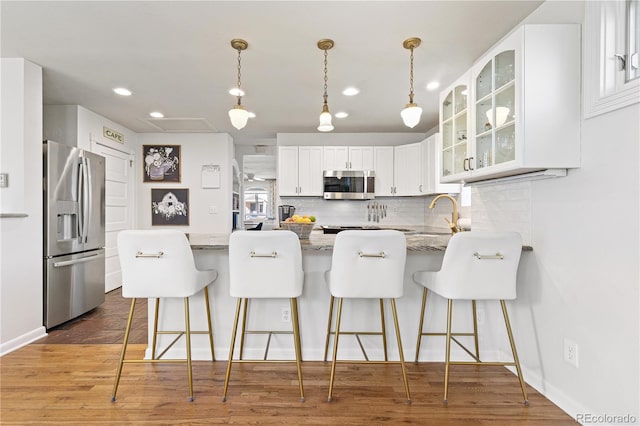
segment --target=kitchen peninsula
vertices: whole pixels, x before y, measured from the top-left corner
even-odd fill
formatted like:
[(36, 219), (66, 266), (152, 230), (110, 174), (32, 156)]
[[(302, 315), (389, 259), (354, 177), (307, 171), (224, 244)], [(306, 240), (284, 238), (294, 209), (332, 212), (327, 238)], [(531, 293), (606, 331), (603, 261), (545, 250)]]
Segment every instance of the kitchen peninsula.
[[(336, 235), (325, 234), (320, 230), (314, 230), (308, 240), (301, 240), (303, 268), (305, 276), (303, 293), (299, 299), (299, 309), (303, 360), (323, 360), (324, 347), (330, 296), (324, 277), (324, 272), (330, 269), (333, 244)], [(406, 270), (404, 280), (404, 296), (397, 301), (403, 346), (407, 359), (411, 359), (415, 349), (422, 288), (412, 281), (412, 274), (419, 270), (435, 270), (439, 269), (450, 235), (423, 228), (416, 228), (406, 233), (407, 245)], [(227, 359), (236, 299), (229, 297), (228, 236), (221, 234), (189, 234), (189, 238), (194, 254), (196, 266), (201, 269), (216, 269), (219, 276), (210, 288), (216, 359)], [(254, 310), (247, 327), (253, 329), (290, 330), (287, 300), (253, 300), (248, 308)], [(379, 304), (372, 300), (346, 300), (353, 308), (345, 308), (342, 321), (344, 330), (352, 329), (378, 331), (380, 326)], [(180, 329), (184, 322), (181, 300), (166, 300), (161, 306), (159, 324), (162, 329)], [(430, 329), (445, 330), (446, 304), (442, 299), (430, 298), (427, 308), (427, 319)], [(268, 359), (294, 359), (288, 335), (272, 335)], [(444, 346), (442, 339), (426, 339), (422, 346), (420, 360), (443, 360)], [(245, 344), (245, 358), (263, 358), (267, 335), (248, 335)], [(192, 330), (206, 330), (206, 315), (199, 300), (203, 295), (197, 294), (191, 304), (191, 320)], [(339, 357), (360, 360), (362, 355), (358, 342), (353, 336), (347, 336), (341, 342)], [(371, 359), (382, 359), (382, 346), (380, 337), (363, 335), (359, 336)], [(203, 336), (192, 335), (192, 355), (194, 359), (206, 360), (210, 358), (207, 339)], [(464, 303), (459, 303), (454, 311), (455, 324), (471, 325), (470, 309)], [(184, 342), (180, 341), (169, 350), (168, 357), (184, 358)], [(385, 305), (385, 317), (388, 336), (394, 337), (390, 308)], [(167, 336), (159, 336), (159, 348), (169, 343)], [(398, 358), (397, 351), (390, 345), (390, 359)], [(149, 303), (149, 319), (153, 318), (153, 303)], [(529, 246), (522, 250), (532, 250)]]

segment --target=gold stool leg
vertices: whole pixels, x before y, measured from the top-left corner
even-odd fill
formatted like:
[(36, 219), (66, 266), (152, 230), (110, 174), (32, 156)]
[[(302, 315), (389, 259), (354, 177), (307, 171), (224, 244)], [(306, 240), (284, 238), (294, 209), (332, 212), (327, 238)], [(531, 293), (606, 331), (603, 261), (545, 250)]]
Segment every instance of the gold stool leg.
[(155, 300), (154, 319), (154, 324), (152, 342), (152, 350), (151, 359), (156, 359), (157, 336), (158, 328), (159, 307), (160, 305), (160, 298), (156, 298)]
[(478, 361), (480, 360), (479, 353), (478, 327), (477, 324), (477, 313), (476, 300), (472, 300), (472, 305), (473, 325), (474, 341), (476, 358)]
[(423, 330), (424, 319), (425, 311), (427, 296), (428, 291), (426, 287), (423, 290), (421, 310), (418, 331), (417, 342), (416, 347), (415, 362), (418, 362)]
[(405, 389), (408, 403), (411, 404), (411, 398), (406, 369), (401, 338), (400, 331), (397, 314), (395, 299), (391, 299), (391, 303), (393, 314), (396, 334), (399, 353), (400, 361)]
[(292, 317), (292, 321), (294, 341), (295, 350), (296, 358), (296, 364), (297, 368), (301, 401), (304, 402), (304, 393), (302, 373), (301, 363), (302, 361), (301, 347), (301, 343), (299, 325), (298, 309), (297, 302), (297, 298), (291, 298), (290, 301)]
[(213, 338), (213, 333), (211, 319), (211, 313), (209, 300), (209, 296), (208, 287), (205, 287), (204, 290), (205, 305), (206, 309), (207, 320), (209, 340), (212, 358), (212, 361), (215, 361), (214, 343)]
[(136, 302), (136, 298), (133, 298), (131, 304), (130, 311), (124, 337), (121, 354), (120, 360), (118, 366), (114, 385), (111, 399), (113, 403), (116, 399), (116, 395), (121, 375), (128, 343), (131, 326)]
[(501, 305), (504, 318), (509, 338), (511, 348), (522, 392), (524, 400), (525, 405), (528, 405), (529, 403), (525, 386), (520, 365), (519, 359), (517, 353), (516, 348), (508, 315), (505, 300), (500, 300)]
[(190, 326), (189, 303), (189, 298), (185, 296), (184, 300), (185, 318), (185, 331), (186, 341), (187, 363), (188, 376), (189, 394), (189, 398), (190, 402), (194, 402), (193, 391), (192, 369), (191, 348), (191, 335)]
[(239, 359), (241, 360), (243, 359), (243, 355), (245, 339), (246, 333), (245, 335), (246, 328), (247, 308), (248, 310), (249, 299), (244, 298), (243, 320), (242, 318), (241, 335), (240, 346)]
[(334, 296), (331, 296), (330, 300), (329, 311), (327, 326), (327, 330), (325, 342), (324, 356), (323, 358), (326, 363), (327, 360), (329, 342), (331, 331), (332, 318), (333, 314), (334, 302)]
[(332, 393), (334, 381), (336, 365), (337, 353), (339, 337), (343, 298), (338, 298), (338, 308), (336, 326), (334, 340), (333, 355), (329, 387), (328, 402), (332, 402)]
[(382, 338), (383, 342), (384, 358), (385, 361), (388, 361), (387, 343), (386, 332), (386, 328), (384, 310), (383, 299), (379, 299), (380, 308), (381, 320)]
[(222, 401), (225, 402), (226, 400), (227, 393), (232, 363), (233, 354), (234, 350), (239, 318), (242, 300), (240, 297), (237, 301), (236, 311), (234, 321), (229, 351), (229, 355), (227, 368), (225, 376), (225, 380), (224, 384)]
[(445, 374), (444, 395), (444, 403), (448, 403), (448, 387), (450, 364), (450, 358), (451, 336), (452, 314), (452, 299), (448, 299), (447, 321), (446, 344)]

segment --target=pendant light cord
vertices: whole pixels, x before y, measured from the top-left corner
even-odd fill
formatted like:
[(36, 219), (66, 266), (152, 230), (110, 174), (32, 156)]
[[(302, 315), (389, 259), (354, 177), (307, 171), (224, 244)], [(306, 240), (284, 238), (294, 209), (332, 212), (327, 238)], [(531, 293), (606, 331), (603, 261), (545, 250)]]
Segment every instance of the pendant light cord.
[(414, 77), (413, 73), (414, 61), (414, 51), (413, 46), (410, 50), (410, 84), (409, 103), (411, 104), (413, 103), (413, 99), (414, 95), (413, 91)]
[(327, 105), (327, 100), (328, 96), (327, 92), (328, 84), (328, 55), (328, 51), (326, 48), (324, 51), (324, 95), (323, 93), (324, 104)]
[(238, 90), (237, 103), (239, 106), (241, 103), (241, 94), (240, 96), (241, 90), (240, 92), (241, 84), (241, 49), (238, 49), (238, 56), (237, 63), (238, 61), (237, 70), (238, 70), (237, 77), (237, 86)]

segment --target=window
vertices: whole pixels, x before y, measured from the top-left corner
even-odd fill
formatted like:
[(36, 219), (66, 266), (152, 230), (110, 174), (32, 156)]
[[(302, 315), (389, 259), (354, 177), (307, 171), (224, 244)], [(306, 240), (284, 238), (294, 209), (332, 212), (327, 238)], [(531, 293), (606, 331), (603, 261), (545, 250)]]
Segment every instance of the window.
[(585, 101), (584, 116), (588, 118), (633, 104), (640, 101), (640, 71), (638, 67), (638, 49), (640, 42), (640, 21), (639, 0), (605, 0), (585, 2), (584, 53), (584, 77), (583, 75)]
[(640, 77), (639, 57), (640, 43), (640, 0), (627, 0), (626, 19), (626, 45), (627, 45), (625, 62), (626, 78), (626, 82)]

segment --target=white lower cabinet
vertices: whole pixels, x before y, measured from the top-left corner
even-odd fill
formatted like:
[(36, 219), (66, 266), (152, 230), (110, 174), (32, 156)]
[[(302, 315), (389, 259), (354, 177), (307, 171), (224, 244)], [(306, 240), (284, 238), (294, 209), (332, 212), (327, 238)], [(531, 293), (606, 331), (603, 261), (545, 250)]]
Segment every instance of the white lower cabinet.
[(280, 146), (278, 149), (278, 190), (280, 196), (323, 196), (323, 179), (322, 175), (323, 167), (323, 146)]

